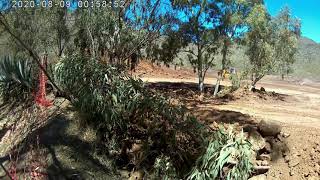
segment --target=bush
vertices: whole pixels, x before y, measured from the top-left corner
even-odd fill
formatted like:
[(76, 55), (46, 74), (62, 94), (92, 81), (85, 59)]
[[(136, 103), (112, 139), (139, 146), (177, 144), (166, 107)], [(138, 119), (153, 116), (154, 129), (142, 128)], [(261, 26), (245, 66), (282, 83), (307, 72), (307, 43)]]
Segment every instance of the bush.
[(253, 156), (253, 152), (251, 149), (251, 144), (245, 140), (243, 133), (237, 135), (231, 131), (227, 133), (222, 129), (221, 129), (215, 133), (213, 139), (209, 144), (205, 153), (198, 159), (195, 167), (193, 168), (188, 177), (188, 180), (211, 179), (247, 179), (252, 171), (253, 167), (251, 160)]
[(230, 79), (232, 84), (231, 87), (231, 91), (234, 91), (240, 88), (241, 84), (241, 78), (237, 75), (239, 74), (231, 74)]
[[(110, 151), (115, 152), (118, 165), (138, 169), (145, 169), (149, 171), (156, 159), (161, 155), (168, 157), (180, 176), (188, 172), (199, 155), (205, 146), (206, 129), (192, 116), (188, 115), (186, 109), (182, 107), (174, 107), (164, 98), (144, 88), (142, 81), (133, 79), (127, 76), (121, 69), (102, 64), (93, 59), (89, 59), (75, 55), (67, 58), (57, 65), (56, 74), (60, 84), (72, 97), (74, 106), (87, 117), (86, 123), (94, 127), (99, 138), (99, 144)], [(129, 156), (128, 151), (137, 143), (141, 144), (142, 148), (140, 155), (139, 161), (135, 161)]]
[(4, 57), (0, 62), (0, 89), (4, 102), (14, 101), (18, 101), (22, 102), (31, 97), (31, 93), (35, 86), (35, 81), (32, 76), (31, 64), (26, 60), (17, 59), (13, 59), (8, 57)]

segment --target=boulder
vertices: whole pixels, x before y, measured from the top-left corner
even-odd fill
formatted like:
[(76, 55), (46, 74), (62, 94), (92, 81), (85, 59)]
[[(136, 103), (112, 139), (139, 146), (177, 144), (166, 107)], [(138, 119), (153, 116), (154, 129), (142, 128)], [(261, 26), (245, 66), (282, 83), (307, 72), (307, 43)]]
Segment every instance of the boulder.
[(264, 138), (255, 130), (254, 130), (250, 132), (248, 136), (248, 141), (252, 144), (252, 148), (254, 151), (258, 151), (262, 149), (266, 146), (266, 142)]
[(276, 136), (280, 133), (282, 128), (280, 124), (278, 122), (272, 121), (268, 121), (268, 122), (263, 120), (258, 124), (258, 128), (261, 134), (261, 135), (266, 136)]

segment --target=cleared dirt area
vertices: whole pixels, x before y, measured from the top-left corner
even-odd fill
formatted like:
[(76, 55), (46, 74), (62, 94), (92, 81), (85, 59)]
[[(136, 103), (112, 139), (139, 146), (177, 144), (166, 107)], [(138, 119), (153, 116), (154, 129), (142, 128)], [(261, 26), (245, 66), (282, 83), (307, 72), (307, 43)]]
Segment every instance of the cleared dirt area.
[[(165, 67), (160, 68), (147, 63), (141, 63), (135, 74), (146, 82), (152, 87), (159, 89), (167, 95), (180, 103), (185, 104), (199, 119), (204, 121), (209, 124), (213, 124), (217, 122), (240, 125), (257, 123), (261, 120), (270, 121), (276, 121), (282, 124), (283, 132), (289, 136), (285, 141), (285, 148), (280, 148), (280, 156), (272, 159), (272, 167), (267, 174), (267, 179), (320, 179), (320, 83), (308, 80), (296, 81), (290, 80), (282, 81), (275, 77), (269, 76), (264, 78), (257, 86), (257, 88), (264, 87), (267, 92), (263, 93), (256, 93), (240, 90), (227, 97), (214, 99), (209, 93), (202, 95), (196, 92), (197, 84), (196, 74), (185, 68), (177, 68), (177, 69)], [(209, 72), (209, 75), (205, 82), (208, 89), (212, 88), (216, 81), (214, 72)], [(221, 84), (225, 86), (230, 85), (230, 82), (225, 81)]]

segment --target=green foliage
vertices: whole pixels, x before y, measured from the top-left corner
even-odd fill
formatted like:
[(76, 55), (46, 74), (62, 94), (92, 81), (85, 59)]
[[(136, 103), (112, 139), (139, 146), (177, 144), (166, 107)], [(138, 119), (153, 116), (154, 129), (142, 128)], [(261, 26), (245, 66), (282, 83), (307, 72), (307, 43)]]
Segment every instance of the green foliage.
[(152, 58), (157, 58), (157, 60), (164, 60), (165, 63), (172, 62), (180, 54), (184, 55), (184, 59), (181, 59), (190, 63), (197, 72), (199, 80), (199, 90), (204, 91), (204, 79), (209, 68), (211, 68), (215, 65), (214, 61), (218, 48), (218, 31), (215, 24), (217, 22), (218, 6), (216, 2), (206, 1), (175, 1), (172, 6), (174, 10), (171, 12), (174, 16), (177, 14), (181, 14), (185, 18), (174, 18), (172, 27), (166, 28), (164, 40), (161, 42), (161, 45), (151, 50)]
[(267, 74), (273, 73), (279, 71), (283, 76), (291, 71), (291, 66), (295, 61), (294, 57), (297, 52), (297, 44), (301, 33), (300, 30), (301, 26), (299, 20), (291, 17), (289, 8), (284, 8), (276, 18), (271, 18), (263, 5), (256, 5), (250, 13), (247, 19), (249, 30), (246, 35), (247, 45), (247, 52), (251, 66), (250, 71), (252, 75), (252, 86), (254, 87), (257, 82)]
[(153, 166), (155, 173), (154, 171), (154, 175), (153, 179), (154, 179), (173, 180), (178, 178), (177, 175), (176, 171), (173, 165), (170, 160), (170, 158), (162, 155), (158, 157), (157, 157), (155, 161), (154, 168)]
[(133, 165), (137, 168), (146, 168), (150, 164), (154, 164), (155, 158), (162, 154), (169, 157), (177, 172), (182, 173), (186, 172), (192, 165), (198, 153), (204, 148), (204, 139), (206, 131), (202, 125), (198, 123), (196, 119), (188, 114), (185, 108), (172, 106), (165, 98), (151, 92), (143, 87), (141, 80), (134, 80), (114, 67), (102, 64), (93, 59), (87, 59), (80, 56), (72, 56), (63, 60), (56, 68), (57, 74), (57, 78), (62, 86), (74, 99), (73, 105), (87, 116), (87, 123), (93, 126), (97, 132), (100, 140), (98, 143), (104, 145), (108, 150), (112, 150), (118, 153), (119, 157), (125, 161), (127, 150), (137, 141), (141, 142), (143, 149), (143, 157), (139, 163)]
[(12, 101), (23, 101), (31, 97), (31, 91), (34, 90), (35, 84), (34, 78), (32, 76), (32, 72), (30, 63), (26, 60), (17, 59), (13, 59), (8, 57), (4, 57), (0, 62), (0, 88), (2, 97), (5, 102)]
[(188, 180), (227, 179), (229, 180), (234, 179), (247, 179), (254, 168), (250, 159), (252, 159), (253, 153), (251, 149), (251, 145), (244, 137), (243, 133), (237, 134), (231, 130), (227, 133), (222, 129), (221, 129), (215, 133), (213, 139), (209, 144), (205, 153), (198, 159), (195, 167), (193, 168), (188, 177)]
[(165, 11), (159, 10), (163, 2), (158, 0), (156, 4), (149, 0), (137, 0), (126, 4), (122, 8), (117, 7), (93, 8), (78, 8), (75, 14), (75, 23), (74, 28), (76, 32), (75, 35), (75, 49), (82, 53), (85, 53), (93, 58), (114, 64), (124, 64), (133, 55), (141, 55), (141, 50), (147, 47), (152, 42), (159, 37), (161, 27), (166, 24)]
[(292, 69), (291, 67), (292, 65), (295, 61), (295, 56), (298, 50), (298, 41), (300, 37), (301, 33), (301, 24), (299, 20), (291, 17), (291, 13), (289, 8), (288, 7), (284, 7), (276, 18), (273, 19), (273, 26), (275, 34), (275, 58), (279, 59), (278, 70), (282, 75), (282, 79), (283, 78), (285, 74), (289, 74)]
[[(8, 13), (4, 15), (2, 20), (7, 24), (6, 28), (10, 28), (13, 34), (21, 40), (24, 44), (30, 48), (35, 52), (39, 54), (46, 53), (53, 56), (61, 56), (70, 38), (70, 34), (69, 30), (67, 26), (67, 9), (62, 7), (54, 6), (49, 10), (38, 6), (34, 7), (20, 8), (17, 10), (12, 10)], [(29, 52), (18, 42), (16, 38), (11, 35), (9, 37), (7, 33), (4, 33), (4, 35), (8, 36), (10, 48), (14, 53), (14, 55), (25, 56), (29, 56)], [(59, 3), (59, 0), (52, 0), (52, 3)]]
[(275, 51), (274, 46), (274, 32), (272, 28), (272, 24), (270, 22), (270, 17), (266, 10), (265, 5), (256, 5), (252, 10), (247, 18), (247, 22), (249, 27), (248, 33), (246, 34), (247, 48), (246, 54), (248, 55), (251, 66), (250, 71), (252, 75), (252, 86), (254, 87), (257, 82), (267, 74), (275, 70), (277, 62), (277, 59), (274, 58)]
[(242, 0), (220, 0), (220, 5), (219, 22), (219, 37), (221, 40), (222, 45), (221, 46), (222, 62), (221, 60), (222, 69), (224, 69), (231, 63), (228, 56), (230, 52), (231, 53), (230, 49), (235, 42), (239, 42), (238, 40), (242, 38), (245, 33), (242, 29), (246, 27), (246, 19), (250, 13), (255, 4), (261, 4), (261, 1), (251, 0), (244, 1)]
[(230, 76), (231, 84), (232, 84), (231, 87), (231, 91), (234, 91), (240, 88), (241, 84), (241, 76), (240, 78), (238, 74), (233, 74), (233, 72)]

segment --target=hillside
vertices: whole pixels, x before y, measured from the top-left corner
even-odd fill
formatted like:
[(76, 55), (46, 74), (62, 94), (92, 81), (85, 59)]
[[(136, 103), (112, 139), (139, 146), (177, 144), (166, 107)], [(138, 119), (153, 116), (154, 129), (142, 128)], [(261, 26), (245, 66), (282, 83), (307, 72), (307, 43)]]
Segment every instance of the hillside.
[[(303, 36), (300, 40), (298, 49), (299, 48), (298, 52), (296, 56), (296, 62), (293, 66), (293, 72), (291, 75), (295, 78), (301, 79), (306, 78), (316, 80), (320, 80), (320, 44), (319, 44), (308, 38), (304, 37)], [(245, 54), (245, 47), (241, 46), (243, 47), (237, 47), (232, 49), (231, 54), (231, 66), (235, 67), (239, 69), (243, 69), (247, 66), (248, 62), (248, 58)], [(217, 61), (218, 61), (217, 65), (218, 69), (220, 67), (219, 62), (221, 59), (221, 57), (217, 57)]]
[(320, 64), (320, 44), (319, 44), (308, 38), (304, 37), (302, 37), (299, 43), (299, 52), (296, 57), (296, 63), (294, 66), (294, 71), (293, 75), (299, 77), (304, 78), (308, 77), (309, 78), (316, 79), (320, 79), (320, 68), (319, 70)]
[(297, 56), (297, 62), (319, 62), (320, 60), (320, 44), (317, 43), (312, 40), (305, 37), (303, 37), (300, 39), (299, 46), (299, 53)]

